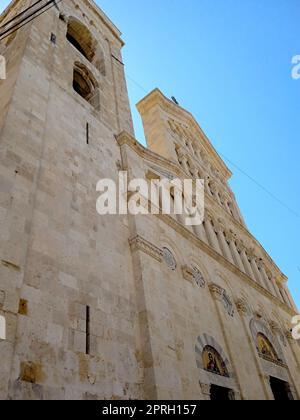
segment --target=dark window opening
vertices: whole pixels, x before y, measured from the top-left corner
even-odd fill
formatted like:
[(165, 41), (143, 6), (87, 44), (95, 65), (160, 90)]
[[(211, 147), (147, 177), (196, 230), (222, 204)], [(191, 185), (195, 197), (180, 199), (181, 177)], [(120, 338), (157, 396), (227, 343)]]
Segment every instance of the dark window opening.
[(91, 86), (83, 76), (76, 68), (74, 71), (73, 86), (74, 90), (82, 97), (86, 100), (89, 101), (90, 98), (92, 94), (92, 88)]
[(89, 58), (86, 52), (81, 45), (72, 35), (68, 33), (67, 36), (68, 41), (86, 58), (89, 60)]
[(106, 73), (105, 65), (104, 54), (102, 49), (99, 44), (95, 39), (87, 27), (75, 18), (71, 17), (68, 22), (68, 27), (66, 37), (67, 39), (80, 53), (82, 55), (99, 70), (104, 77)]
[(222, 387), (215, 385), (211, 385), (211, 392), (210, 390), (211, 397), (211, 401), (227, 401), (234, 400), (234, 395), (233, 391), (227, 388)]
[(73, 87), (74, 91), (78, 94), (97, 110), (101, 109), (100, 108), (100, 97), (98, 85), (96, 81), (88, 69), (84, 66), (82, 64), (76, 63), (74, 68), (73, 79)]
[(272, 377), (270, 377), (270, 384), (274, 397), (275, 401), (283, 401), (294, 400), (293, 396), (291, 392), (290, 387), (288, 383), (276, 378)]

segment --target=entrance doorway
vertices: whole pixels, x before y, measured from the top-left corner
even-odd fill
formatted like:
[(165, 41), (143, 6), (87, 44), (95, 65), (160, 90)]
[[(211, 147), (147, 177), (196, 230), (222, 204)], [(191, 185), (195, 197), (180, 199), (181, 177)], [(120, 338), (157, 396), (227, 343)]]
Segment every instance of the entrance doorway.
[(283, 401), (292, 400), (294, 399), (291, 392), (289, 384), (279, 379), (274, 377), (270, 377), (270, 384), (274, 397), (275, 400), (279, 401)]
[(211, 397), (211, 401), (226, 401), (233, 400), (234, 398), (234, 394), (232, 390), (227, 388), (222, 387), (215, 385), (211, 385), (210, 393)]

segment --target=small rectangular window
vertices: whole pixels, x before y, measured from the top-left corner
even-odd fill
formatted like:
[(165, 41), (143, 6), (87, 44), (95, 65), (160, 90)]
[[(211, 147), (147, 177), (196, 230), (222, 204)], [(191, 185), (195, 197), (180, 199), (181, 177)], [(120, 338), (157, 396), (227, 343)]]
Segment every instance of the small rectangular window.
[(53, 33), (51, 33), (51, 35), (50, 39), (51, 43), (56, 44), (56, 35)]

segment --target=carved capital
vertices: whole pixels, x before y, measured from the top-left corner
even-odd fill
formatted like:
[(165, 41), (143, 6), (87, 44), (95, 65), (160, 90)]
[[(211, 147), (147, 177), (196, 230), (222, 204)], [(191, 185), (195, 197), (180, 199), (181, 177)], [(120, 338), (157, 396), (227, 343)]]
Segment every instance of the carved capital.
[(241, 252), (245, 252), (248, 258), (250, 256), (249, 254), (249, 250), (247, 246), (247, 244), (245, 244), (242, 240), (238, 240), (238, 245), (239, 249)]
[(247, 253), (250, 259), (254, 260), (254, 261), (258, 259), (257, 255), (256, 257), (255, 249), (253, 248), (249, 248)]
[(259, 269), (262, 270), (264, 269), (264, 261), (260, 258), (258, 258), (256, 262)]
[(267, 275), (270, 280), (273, 280), (274, 277), (273, 274), (268, 267), (265, 267), (265, 270)]
[(278, 323), (274, 321), (270, 321), (269, 324), (271, 330), (274, 335), (275, 333), (275, 335), (280, 333), (281, 331), (280, 327)]
[(229, 230), (231, 231), (226, 231), (226, 237), (230, 242), (234, 242), (238, 239), (237, 238), (236, 234), (233, 231)]
[(234, 316), (234, 312), (235, 312), (234, 306), (229, 297), (225, 289), (215, 284), (211, 283), (209, 286), (210, 292), (211, 290), (212, 295), (216, 300), (221, 302), (223, 305), (228, 314), (232, 317)]
[(187, 159), (186, 156), (184, 148), (181, 146), (176, 149), (177, 151), (178, 158), (181, 160)]
[(199, 382), (200, 387), (203, 395), (210, 396), (211, 386), (210, 384), (204, 384)]
[(240, 314), (240, 315), (245, 316), (250, 316), (251, 312), (251, 311), (247, 303), (243, 298), (239, 299), (235, 302), (237, 309)]
[(295, 342), (294, 337), (293, 339), (292, 331), (288, 330), (286, 330), (285, 334), (284, 334), (287, 339), (291, 342)]
[(209, 288), (210, 291), (215, 299), (221, 301), (223, 297), (224, 291), (224, 289), (217, 285), (213, 283), (210, 283)]

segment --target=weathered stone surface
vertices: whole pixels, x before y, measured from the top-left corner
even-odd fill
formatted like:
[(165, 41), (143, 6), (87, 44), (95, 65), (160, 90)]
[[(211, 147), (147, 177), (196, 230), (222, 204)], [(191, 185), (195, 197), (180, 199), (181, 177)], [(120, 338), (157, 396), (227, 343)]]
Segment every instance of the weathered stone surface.
[[(289, 382), (294, 398), (299, 398), (300, 388), (299, 376), (300, 348), (291, 340), (281, 347), (282, 340), (287, 334), (295, 308), (285, 284), (287, 280), (247, 229), (228, 183), (231, 174), (191, 115), (155, 90), (137, 105), (143, 120), (148, 147), (144, 148), (135, 140), (121, 54), (123, 44), (118, 29), (90, 0), (65, 0), (59, 5), (63, 20), (55, 7), (16, 32), (16, 36), (0, 46), (0, 54), (7, 58), (8, 78), (0, 83), (0, 313), (6, 319), (7, 338), (0, 343), (0, 399), (197, 399), (210, 399), (211, 384), (232, 388), (236, 399), (273, 399), (268, 376), (277, 375)], [(204, 177), (206, 188), (206, 222), (197, 229), (187, 228), (179, 217), (160, 216), (99, 216), (96, 211), (96, 184), (102, 177), (117, 180), (120, 168), (128, 170), (130, 176), (147, 179), (154, 177)], [(264, 321), (262, 329), (284, 361), (266, 361), (258, 353), (256, 339), (249, 327), (254, 317)], [(223, 377), (205, 369), (203, 355), (207, 345), (219, 352), (229, 375)], [(75, 35), (88, 37), (95, 49), (91, 55), (81, 53), (65, 38), (70, 21), (82, 22), (75, 27)], [(94, 87), (95, 98), (85, 99), (73, 89), (74, 65)], [(15, 0), (0, 18), (1, 25), (34, 2), (28, 0)], [(272, 325), (275, 320), (277, 328), (268, 336), (268, 323)], [(55, 35), (55, 44), (50, 39), (51, 33)]]

